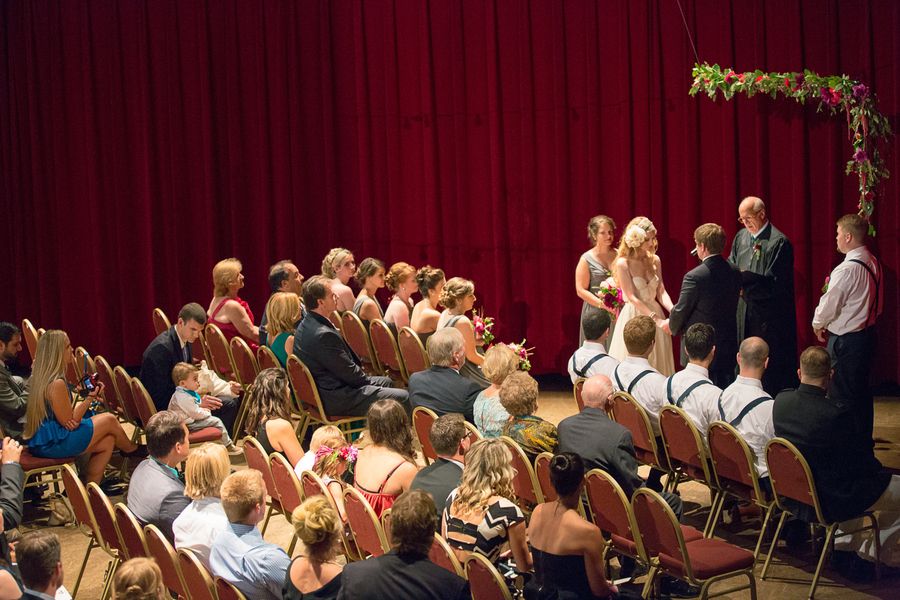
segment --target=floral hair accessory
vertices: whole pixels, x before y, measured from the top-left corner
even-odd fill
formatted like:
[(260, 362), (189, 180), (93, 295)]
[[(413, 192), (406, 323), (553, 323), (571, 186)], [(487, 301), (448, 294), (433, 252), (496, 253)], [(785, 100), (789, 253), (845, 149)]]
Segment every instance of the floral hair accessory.
[(337, 449), (332, 448), (324, 444), (316, 450), (314, 463), (317, 465), (321, 464), (323, 472), (327, 470), (336, 462), (340, 460), (346, 463), (351, 474), (358, 455), (358, 449), (352, 445), (347, 445)]
[(624, 235), (624, 240), (627, 247), (634, 248), (639, 248), (647, 239), (647, 231), (643, 228), (637, 225), (631, 225), (626, 231)]
[(518, 369), (524, 371), (530, 371), (531, 365), (529, 357), (533, 355), (534, 347), (526, 348), (526, 341), (524, 338), (519, 344), (510, 343), (506, 345), (515, 353), (519, 361)]

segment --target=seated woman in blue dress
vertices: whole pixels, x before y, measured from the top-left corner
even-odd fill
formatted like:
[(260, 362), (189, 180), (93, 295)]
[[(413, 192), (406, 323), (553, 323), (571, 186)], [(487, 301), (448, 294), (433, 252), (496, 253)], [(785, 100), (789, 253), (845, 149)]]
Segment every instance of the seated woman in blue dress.
[(73, 403), (73, 394), (65, 380), (66, 367), (75, 360), (73, 350), (66, 332), (59, 330), (50, 330), (43, 334), (38, 341), (29, 385), (30, 393), (26, 413), (26, 424), (23, 436), (32, 455), (45, 458), (66, 458), (90, 454), (84, 474), (85, 481), (99, 483), (114, 449), (118, 449), (123, 456), (146, 456), (146, 448), (132, 443), (114, 414), (109, 412), (95, 415), (89, 411), (92, 403), (98, 401), (103, 389), (102, 382), (82, 401)]
[(289, 292), (276, 292), (270, 299), (266, 308), (268, 339), (267, 345), (279, 360), (282, 367), (286, 366), (287, 357), (293, 351), (294, 337), (294, 331), (301, 316), (301, 305), (299, 295)]

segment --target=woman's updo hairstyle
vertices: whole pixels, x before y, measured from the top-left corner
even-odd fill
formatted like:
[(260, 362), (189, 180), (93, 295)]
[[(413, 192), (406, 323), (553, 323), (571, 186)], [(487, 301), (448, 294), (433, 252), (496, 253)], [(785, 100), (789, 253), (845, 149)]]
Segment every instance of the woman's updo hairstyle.
[(399, 262), (392, 265), (386, 275), (385, 280), (386, 287), (393, 292), (397, 292), (400, 286), (412, 276), (416, 274), (415, 268), (407, 263), (403, 262)]
[(550, 472), (550, 481), (559, 496), (568, 496), (576, 492), (583, 481), (584, 475), (584, 465), (583, 461), (579, 455), (571, 452), (564, 452), (553, 456), (549, 464)]
[(461, 277), (453, 277), (445, 283), (438, 302), (446, 308), (455, 308), (460, 301), (466, 297), (474, 293), (475, 286), (473, 282)]
[(308, 557), (317, 562), (323, 562), (333, 557), (337, 550), (337, 544), (339, 540), (341, 522), (335, 511), (324, 496), (318, 495), (307, 499), (294, 510), (291, 516), (292, 522), (296, 535), (306, 547)]
[(602, 224), (607, 224), (613, 231), (617, 228), (612, 218), (605, 215), (597, 215), (590, 220), (588, 226), (588, 231), (589, 239), (592, 243), (596, 244), (599, 229)]
[(162, 572), (154, 559), (142, 557), (135, 557), (120, 565), (114, 576), (113, 582), (114, 598), (118, 600), (160, 600), (166, 598), (167, 593), (163, 585)]
[(349, 256), (353, 254), (347, 249), (338, 247), (338, 248), (332, 248), (323, 260), (321, 267), (322, 276), (323, 275), (333, 280), (336, 276), (336, 268)]
[(364, 285), (367, 279), (375, 275), (379, 269), (384, 270), (384, 264), (381, 260), (371, 257), (367, 257), (361, 261), (354, 276), (356, 280), (360, 285)]
[(427, 298), (428, 292), (436, 288), (439, 283), (445, 279), (445, 275), (444, 270), (427, 265), (419, 269), (415, 274), (416, 281), (419, 291), (424, 298)]

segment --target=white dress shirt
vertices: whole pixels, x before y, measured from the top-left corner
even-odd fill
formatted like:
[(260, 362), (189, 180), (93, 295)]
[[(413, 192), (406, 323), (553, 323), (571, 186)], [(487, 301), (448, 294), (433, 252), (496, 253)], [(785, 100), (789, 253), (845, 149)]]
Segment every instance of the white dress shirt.
[[(883, 290), (882, 271), (877, 259), (863, 246), (847, 252), (844, 259), (831, 273), (827, 291), (822, 296), (814, 314), (812, 325), (814, 329), (826, 329), (834, 335), (842, 335), (858, 331), (874, 324), (877, 317), (883, 310)], [(876, 286), (875, 280), (866, 268), (852, 260), (862, 261), (872, 270), (880, 285)], [(876, 287), (878, 288), (878, 297), (876, 301)], [(877, 306), (877, 313), (874, 309), (873, 305)]]
[(202, 563), (209, 569), (210, 563), (210, 549), (213, 541), (218, 534), (226, 529), (229, 523), (219, 498), (213, 497), (208, 497), (192, 501), (176, 519), (173, 524), (173, 530), (176, 549), (187, 548), (195, 552)]
[(659, 414), (663, 406), (667, 403), (665, 387), (667, 378), (653, 368), (646, 358), (628, 355), (615, 369), (611, 378), (616, 390), (628, 392), (629, 388), (640, 373), (650, 370), (650, 373), (642, 377), (634, 386), (630, 393), (635, 399), (647, 412), (655, 435), (660, 436), (659, 421)]
[[(706, 440), (708, 427), (711, 422), (719, 419), (718, 406), (718, 399), (723, 391), (709, 380), (708, 369), (690, 362), (683, 370), (676, 373), (667, 380), (666, 393), (670, 403), (675, 404), (678, 400), (691, 386), (700, 381), (706, 382), (695, 387), (685, 396), (680, 407), (689, 417), (697, 428), (702, 438)], [(669, 398), (669, 390), (671, 390), (671, 397)]]
[(759, 477), (768, 477), (768, 470), (765, 458), (765, 445), (775, 436), (773, 420), (773, 402), (770, 395), (764, 391), (760, 380), (746, 377), (738, 376), (735, 381), (723, 391), (719, 405), (724, 415), (720, 414), (717, 418), (729, 422), (736, 418), (745, 406), (757, 398), (764, 397), (770, 399), (758, 405), (749, 412), (743, 418), (735, 427), (756, 457), (756, 466)]
[(299, 479), (304, 471), (312, 471), (315, 464), (315, 457), (316, 451), (310, 450), (303, 455), (294, 468), (296, 474)]
[[(607, 354), (607, 351), (602, 343), (586, 341), (578, 348), (570, 359), (568, 365), (568, 369), (573, 385), (580, 376), (575, 370), (576, 366), (582, 370), (596, 355)], [(619, 363), (615, 358), (608, 355), (595, 361), (585, 372), (584, 377), (589, 377), (600, 374), (612, 378), (613, 371)]]

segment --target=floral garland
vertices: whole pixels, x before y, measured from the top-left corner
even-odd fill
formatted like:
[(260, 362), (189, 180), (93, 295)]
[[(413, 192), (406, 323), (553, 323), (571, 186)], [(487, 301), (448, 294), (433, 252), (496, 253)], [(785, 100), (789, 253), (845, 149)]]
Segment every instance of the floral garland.
[(774, 98), (781, 94), (803, 104), (810, 98), (819, 100), (818, 111), (825, 109), (835, 116), (842, 109), (846, 116), (849, 140), (852, 144), (853, 154), (846, 166), (845, 174), (856, 173), (859, 178), (859, 214), (869, 222), (869, 235), (876, 235), (871, 220), (874, 211), (875, 187), (890, 176), (875, 141), (887, 139), (892, 133), (888, 119), (876, 110), (876, 98), (865, 84), (843, 75), (821, 76), (807, 69), (802, 72), (764, 72), (760, 70), (740, 73), (705, 63), (695, 64), (692, 73), (694, 79), (689, 92), (692, 97), (702, 90), (714, 101), (720, 92), (727, 101), (737, 93), (744, 93), (748, 97), (764, 92)]

